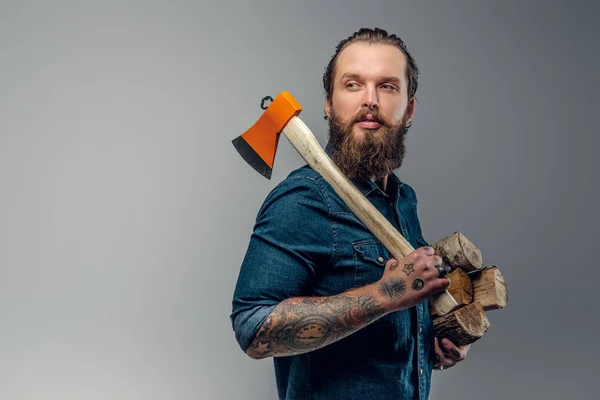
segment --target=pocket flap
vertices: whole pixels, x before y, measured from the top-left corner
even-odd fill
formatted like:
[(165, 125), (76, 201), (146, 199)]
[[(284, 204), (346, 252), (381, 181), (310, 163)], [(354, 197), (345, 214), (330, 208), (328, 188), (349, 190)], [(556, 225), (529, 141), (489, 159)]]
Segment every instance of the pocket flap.
[(390, 257), (389, 256), (388, 252), (380, 242), (370, 241), (360, 241), (362, 242), (353, 243), (353, 247), (357, 255), (363, 262), (372, 263), (377, 265), (383, 267)]

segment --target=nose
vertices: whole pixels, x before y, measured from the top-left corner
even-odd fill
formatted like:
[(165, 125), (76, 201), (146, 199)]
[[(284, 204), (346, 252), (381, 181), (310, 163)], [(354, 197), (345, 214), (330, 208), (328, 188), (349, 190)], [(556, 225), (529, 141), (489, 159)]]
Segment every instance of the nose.
[(369, 109), (377, 109), (378, 107), (378, 103), (377, 92), (375, 88), (368, 87), (364, 92), (363, 107), (365, 107)]

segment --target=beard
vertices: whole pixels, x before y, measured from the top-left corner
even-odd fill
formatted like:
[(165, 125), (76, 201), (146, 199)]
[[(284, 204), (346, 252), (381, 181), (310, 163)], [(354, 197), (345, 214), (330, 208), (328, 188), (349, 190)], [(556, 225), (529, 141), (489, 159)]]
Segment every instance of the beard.
[[(405, 118), (403, 118), (400, 124), (395, 125), (386, 120), (380, 115), (379, 110), (362, 111), (348, 121), (344, 122), (332, 110), (329, 122), (329, 140), (332, 160), (349, 179), (359, 179), (364, 180), (373, 179), (377, 180), (389, 175), (395, 170), (401, 167), (405, 153), (405, 139), (408, 129)], [(352, 131), (354, 124), (364, 119), (367, 114), (371, 114), (375, 120), (382, 125), (377, 129), (365, 129), (362, 137), (358, 138)]]

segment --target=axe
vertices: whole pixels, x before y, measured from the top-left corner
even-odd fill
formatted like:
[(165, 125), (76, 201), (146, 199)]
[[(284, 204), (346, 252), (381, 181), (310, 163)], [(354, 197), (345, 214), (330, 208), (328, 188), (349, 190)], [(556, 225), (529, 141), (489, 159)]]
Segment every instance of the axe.
[[(264, 177), (270, 180), (280, 134), (282, 131), (302, 158), (329, 183), (350, 209), (369, 230), (385, 246), (395, 259), (403, 258), (415, 250), (406, 240), (366, 198), (339, 169), (323, 149), (311, 131), (298, 116), (303, 109), (289, 92), (285, 91), (278, 94), (268, 107), (264, 106), (265, 100), (271, 97), (265, 97), (260, 105), (265, 111), (250, 129), (231, 142), (245, 161)], [(447, 290), (434, 294), (430, 299), (430, 311), (438, 315), (444, 315), (458, 307), (457, 303)], [(452, 268), (444, 265), (448, 273)]]

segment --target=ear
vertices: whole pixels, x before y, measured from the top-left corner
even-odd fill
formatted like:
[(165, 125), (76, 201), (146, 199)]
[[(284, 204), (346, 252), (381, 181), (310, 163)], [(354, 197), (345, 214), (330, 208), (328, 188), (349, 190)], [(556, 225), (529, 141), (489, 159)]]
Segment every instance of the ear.
[(414, 115), (416, 102), (414, 97), (411, 97), (411, 98), (408, 103), (405, 115), (406, 121), (405, 123), (409, 126), (412, 124), (412, 119)]
[(325, 103), (325, 113), (327, 117), (327, 119), (330, 119), (331, 117), (331, 111), (332, 107), (331, 100), (329, 96), (326, 96)]

